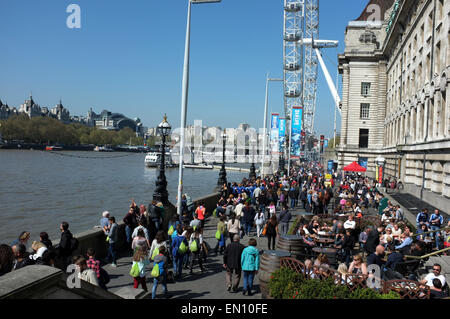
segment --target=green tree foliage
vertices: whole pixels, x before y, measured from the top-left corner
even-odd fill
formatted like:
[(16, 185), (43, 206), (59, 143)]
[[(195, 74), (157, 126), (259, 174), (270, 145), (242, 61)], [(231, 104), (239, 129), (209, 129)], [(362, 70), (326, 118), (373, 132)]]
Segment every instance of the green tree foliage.
[(83, 125), (78, 123), (64, 124), (56, 119), (45, 117), (36, 117), (29, 119), (27, 115), (22, 114), (20, 115), (11, 117), (7, 120), (0, 121), (0, 131), (4, 140), (10, 141), (13, 140), (19, 140), (28, 143), (75, 145), (84, 144), (107, 145), (118, 145), (122, 144), (143, 145), (144, 141), (142, 137), (137, 137), (131, 128), (125, 128), (119, 131), (107, 131)]
[[(328, 143), (328, 147), (329, 149), (333, 149), (335, 148), (334, 145), (335, 147), (334, 142), (334, 138), (331, 138)], [(340, 137), (338, 134), (336, 137), (336, 147), (339, 146), (340, 142)]]

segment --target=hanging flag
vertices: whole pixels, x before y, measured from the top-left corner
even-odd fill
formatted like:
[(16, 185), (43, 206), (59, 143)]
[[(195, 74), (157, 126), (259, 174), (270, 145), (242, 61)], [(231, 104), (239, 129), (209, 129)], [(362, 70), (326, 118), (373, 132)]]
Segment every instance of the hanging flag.
[(286, 127), (286, 119), (284, 118), (280, 118), (279, 121), (279, 151), (282, 155), (284, 152), (285, 143), (286, 137), (285, 139)]
[(271, 118), (271, 125), (270, 138), (270, 142), (272, 154), (278, 154), (279, 150), (279, 114), (277, 113), (272, 113)]
[(301, 107), (292, 107), (291, 116), (291, 158), (297, 159), (300, 158), (301, 154), (301, 136), (303, 108)]

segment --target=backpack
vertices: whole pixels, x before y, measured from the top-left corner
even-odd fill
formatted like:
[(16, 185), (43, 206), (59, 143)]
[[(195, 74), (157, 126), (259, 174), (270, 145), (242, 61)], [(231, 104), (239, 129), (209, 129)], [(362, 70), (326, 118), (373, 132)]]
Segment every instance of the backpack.
[(187, 248), (188, 248), (186, 244), (184, 243), (184, 239), (179, 246), (178, 249), (178, 251), (182, 254), (183, 254), (187, 252)]
[(109, 283), (110, 281), (110, 277), (108, 273), (101, 267), (100, 266), (99, 273), (100, 275), (99, 280), (105, 284), (105, 285)]
[(151, 272), (151, 276), (155, 278), (156, 278), (163, 274), (164, 272), (164, 261), (162, 261), (158, 263), (155, 263), (153, 268)]
[(135, 262), (130, 270), (130, 276), (134, 277), (138, 277), (140, 276), (140, 272), (138, 263), (136, 262)]
[(151, 257), (152, 260), (154, 260), (154, 259), (158, 254), (159, 256), (159, 249), (160, 248), (156, 247), (153, 252), (152, 256)]
[(153, 206), (155, 205), (150, 205), (149, 209), (150, 211), (149, 218), (153, 220), (154, 219), (159, 219), (160, 215), (160, 212), (159, 207)]
[(190, 247), (189, 247), (191, 252), (197, 252), (198, 250), (198, 248), (197, 239), (194, 239), (190, 245)]
[(71, 250), (72, 252), (76, 250), (76, 248), (77, 250), (79, 246), (79, 242), (77, 238), (73, 237), (72, 236), (70, 243), (71, 243), (70, 248), (71, 246)]

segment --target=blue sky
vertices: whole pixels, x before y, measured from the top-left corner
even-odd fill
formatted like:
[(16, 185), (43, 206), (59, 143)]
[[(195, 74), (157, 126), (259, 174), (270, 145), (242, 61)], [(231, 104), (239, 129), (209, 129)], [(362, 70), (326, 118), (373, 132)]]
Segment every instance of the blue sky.
[[(187, 0), (69, 0), (0, 0), (0, 100), (17, 107), (33, 92), (34, 101), (42, 106), (52, 107), (61, 99), (72, 115), (85, 115), (90, 107), (98, 113), (105, 109), (141, 119), (145, 126), (154, 127), (162, 120), (163, 113), (167, 113), (169, 122), (175, 127), (180, 127), (181, 91), (187, 7)], [(190, 82), (187, 123), (192, 125), (195, 120), (202, 120), (205, 126), (237, 127), (239, 123), (245, 122), (256, 128), (262, 127), (265, 92), (265, 78), (268, 71), (272, 77), (282, 77), (282, 49), (283, 1), (255, 0), (222, 0), (221, 3), (194, 5), (192, 9)], [(342, 52), (346, 24), (360, 15), (368, 0), (320, 0), (320, 38), (340, 41), (339, 49), (328, 49), (325, 53), (325, 61), (333, 78), (336, 77), (337, 54)], [(318, 92), (315, 126), (317, 133), (332, 137), (334, 113), (333, 101), (322, 73), (319, 69)], [(270, 88), (269, 111), (283, 113), (282, 83), (272, 82)], [(68, 29), (66, 8), (71, 2), (81, 6), (81, 29)]]

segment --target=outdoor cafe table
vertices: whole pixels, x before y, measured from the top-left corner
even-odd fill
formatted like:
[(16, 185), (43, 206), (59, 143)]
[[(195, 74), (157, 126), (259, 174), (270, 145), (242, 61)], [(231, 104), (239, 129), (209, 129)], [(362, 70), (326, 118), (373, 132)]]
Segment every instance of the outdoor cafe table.
[(317, 237), (316, 238), (315, 236), (314, 241), (317, 243), (321, 246), (325, 245), (329, 245), (335, 242), (335, 240), (331, 238)]
[(319, 236), (324, 237), (334, 237), (335, 234), (332, 232), (327, 232), (319, 231), (318, 234)]

